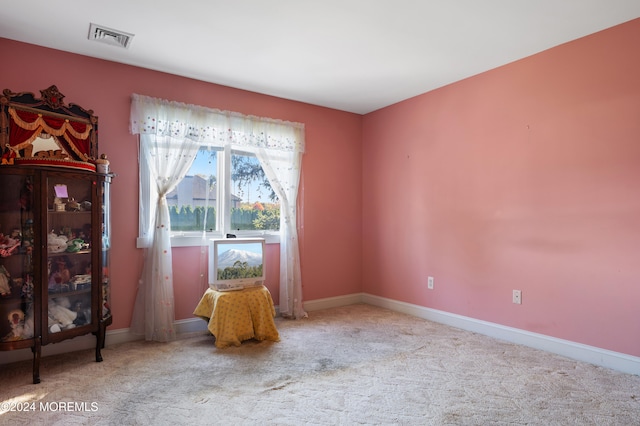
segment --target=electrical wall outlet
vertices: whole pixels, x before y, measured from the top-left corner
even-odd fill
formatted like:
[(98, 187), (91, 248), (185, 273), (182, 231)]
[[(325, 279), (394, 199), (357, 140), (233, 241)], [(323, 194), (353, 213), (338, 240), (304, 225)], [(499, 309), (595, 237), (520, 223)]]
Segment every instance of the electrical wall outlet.
[(512, 297), (512, 302), (515, 304), (522, 304), (522, 295), (521, 290), (513, 290)]
[(427, 281), (428, 289), (434, 289), (434, 277), (429, 276)]

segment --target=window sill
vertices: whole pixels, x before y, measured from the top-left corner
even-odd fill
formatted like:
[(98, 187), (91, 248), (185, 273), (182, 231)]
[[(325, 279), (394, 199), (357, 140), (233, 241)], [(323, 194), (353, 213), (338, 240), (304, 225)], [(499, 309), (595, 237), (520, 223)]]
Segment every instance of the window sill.
[[(198, 235), (183, 233), (176, 233), (171, 235), (171, 247), (188, 247), (201, 246), (202, 240), (202, 236), (198, 234)], [(242, 232), (236, 234), (238, 238), (252, 238), (250, 237), (259, 238), (264, 238), (267, 245), (268, 244), (280, 244), (280, 234), (275, 232)], [(141, 236), (136, 239), (136, 248), (148, 248), (149, 244), (147, 240)], [(207, 239), (216, 238), (222, 238), (222, 236), (217, 234), (211, 234), (206, 237)]]

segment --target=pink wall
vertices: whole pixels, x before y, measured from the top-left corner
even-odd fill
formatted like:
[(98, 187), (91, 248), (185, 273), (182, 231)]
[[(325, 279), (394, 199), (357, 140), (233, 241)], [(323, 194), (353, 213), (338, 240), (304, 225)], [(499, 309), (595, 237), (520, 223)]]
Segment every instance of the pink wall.
[[(66, 95), (65, 102), (75, 103), (94, 110), (99, 117), (99, 149), (110, 157), (112, 170), (118, 175), (113, 184), (113, 231), (112, 255), (113, 271), (112, 302), (114, 321), (111, 330), (129, 327), (144, 252), (136, 248), (138, 205), (138, 189), (137, 138), (129, 134), (128, 127), (131, 94), (136, 93), (247, 114), (306, 123), (306, 152), (303, 158), (304, 185), (301, 191), (301, 224), (302, 270), (305, 301), (361, 291), (361, 175), (361, 116), (244, 91), (153, 71), (48, 49), (0, 38), (0, 51), (4, 58), (10, 58), (16, 67), (0, 66), (0, 89), (35, 92), (54, 84)], [(176, 319), (192, 318), (192, 312), (202, 293), (198, 278), (200, 257), (196, 248), (174, 248)], [(276, 245), (268, 248), (269, 286), (277, 302), (278, 294), (279, 252)]]
[[(640, 58), (633, 40), (640, 40), (640, 19), (623, 25), (556, 48), (361, 117), (351, 114), (1, 39), (0, 52), (18, 66), (0, 68), (1, 88), (36, 92), (55, 83), (70, 101), (93, 109), (100, 118), (100, 151), (107, 153), (118, 176), (114, 183), (113, 298), (114, 330), (129, 325), (143, 253), (134, 247), (137, 230), (137, 139), (127, 131), (131, 92), (244, 113), (306, 123), (307, 144), (300, 195), (300, 230), (305, 301), (364, 292), (621, 352), (640, 357), (640, 316), (638, 312), (640, 266), (637, 261), (640, 238), (640, 79)], [(188, 319), (201, 294), (198, 249), (174, 248), (176, 319)], [(269, 247), (270, 288), (277, 300), (278, 249)], [(511, 289), (523, 290), (523, 305), (511, 304)], [(435, 276), (435, 290), (426, 290), (426, 275)]]
[[(363, 122), (363, 286), (364, 292), (632, 355), (640, 356), (640, 260), (640, 55), (637, 44), (640, 37), (639, 19), (564, 45), (366, 115)], [(523, 305), (511, 303), (512, 289), (522, 289)], [(427, 275), (435, 276), (435, 290), (426, 290)]]

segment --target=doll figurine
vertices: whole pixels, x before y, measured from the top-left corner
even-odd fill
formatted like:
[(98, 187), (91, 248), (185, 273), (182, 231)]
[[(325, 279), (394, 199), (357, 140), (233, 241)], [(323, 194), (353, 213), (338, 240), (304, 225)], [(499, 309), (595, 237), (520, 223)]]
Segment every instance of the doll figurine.
[(61, 291), (63, 285), (68, 284), (71, 278), (69, 269), (70, 263), (67, 256), (62, 256), (54, 260), (56, 261), (51, 265), (51, 268), (48, 285), (49, 290), (54, 291)]
[(11, 332), (5, 337), (5, 341), (13, 341), (22, 339), (24, 334), (24, 311), (17, 309), (10, 311), (8, 317), (11, 329)]

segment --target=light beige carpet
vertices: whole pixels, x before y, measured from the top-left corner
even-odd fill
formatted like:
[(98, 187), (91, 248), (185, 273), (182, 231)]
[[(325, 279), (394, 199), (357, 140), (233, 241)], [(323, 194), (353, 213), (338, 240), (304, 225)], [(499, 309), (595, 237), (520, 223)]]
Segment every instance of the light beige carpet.
[(0, 405), (34, 403), (35, 412), (0, 411), (0, 424), (75, 425), (196, 425), (271, 424), (294, 425), (508, 425), (640, 425), (640, 376), (625, 374), (371, 306), (355, 305), (310, 313), (309, 319), (294, 321), (277, 319), (281, 343), (248, 341), (239, 347), (215, 349), (212, 336), (200, 333), (169, 344), (138, 342), (109, 346), (103, 351), (104, 362), (95, 364), (93, 350), (43, 358), (41, 372), (42, 384), (32, 385), (30, 361), (0, 367)]

